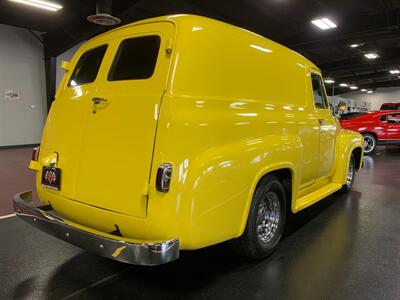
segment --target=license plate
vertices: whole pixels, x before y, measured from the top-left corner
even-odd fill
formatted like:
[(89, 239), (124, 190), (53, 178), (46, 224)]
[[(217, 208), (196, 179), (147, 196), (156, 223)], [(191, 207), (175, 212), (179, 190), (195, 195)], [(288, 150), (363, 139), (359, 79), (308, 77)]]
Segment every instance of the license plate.
[(43, 168), (41, 182), (42, 186), (53, 189), (60, 190), (61, 184), (61, 169), (53, 167), (49, 167), (45, 166)]

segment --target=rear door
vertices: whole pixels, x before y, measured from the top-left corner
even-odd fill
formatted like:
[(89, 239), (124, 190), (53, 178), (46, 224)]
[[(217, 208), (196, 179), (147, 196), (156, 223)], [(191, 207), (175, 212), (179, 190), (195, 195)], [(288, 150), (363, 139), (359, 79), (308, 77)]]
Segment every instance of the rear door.
[(142, 218), (146, 216), (147, 197), (146, 192), (149, 180), (154, 142), (161, 99), (166, 88), (170, 64), (170, 52), (166, 50), (171, 46), (176, 32), (173, 23), (159, 22), (126, 28), (118, 32), (111, 42), (112, 48), (101, 69), (97, 81), (98, 86), (95, 95), (91, 95), (91, 106), (88, 110), (76, 179), (76, 190), (75, 199), (85, 203), (116, 212)]
[(96, 89), (96, 80), (100, 66), (102, 62), (108, 47), (107, 43), (94, 46), (83, 46), (75, 56), (71, 64), (75, 66), (74, 70), (68, 71), (58, 89), (55, 100), (52, 105), (46, 124), (42, 140), (40, 155), (41, 162), (45, 165), (50, 165), (52, 156), (57, 158), (57, 167), (61, 168), (62, 174), (61, 191), (50, 189), (48, 191), (59, 194), (68, 198), (73, 198), (76, 172), (79, 156), (80, 144), (83, 138), (83, 129), (87, 117), (87, 113), (90, 109), (91, 98), (94, 97)]

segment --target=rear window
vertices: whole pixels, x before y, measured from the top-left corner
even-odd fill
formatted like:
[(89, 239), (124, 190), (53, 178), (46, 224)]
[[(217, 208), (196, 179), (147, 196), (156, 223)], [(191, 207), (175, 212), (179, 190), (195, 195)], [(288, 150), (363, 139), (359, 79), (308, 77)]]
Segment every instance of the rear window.
[(390, 103), (386, 103), (388, 104), (384, 104), (381, 106), (381, 110), (400, 110), (400, 105), (393, 103), (394, 104)]
[(109, 81), (129, 80), (142, 79), (146, 79), (151, 77), (154, 71), (160, 46), (160, 36), (148, 36), (128, 39), (123, 41), (120, 45), (108, 76)]
[(80, 58), (73, 72), (69, 81), (68, 86), (75, 86), (90, 83), (95, 81), (99, 69), (103, 58), (107, 48), (107, 44), (99, 47), (95, 48), (84, 53)]

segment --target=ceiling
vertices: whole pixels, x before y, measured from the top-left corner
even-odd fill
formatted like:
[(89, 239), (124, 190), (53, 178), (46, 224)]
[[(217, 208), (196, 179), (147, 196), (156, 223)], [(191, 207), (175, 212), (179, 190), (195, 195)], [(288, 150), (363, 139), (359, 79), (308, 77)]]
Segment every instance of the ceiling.
[[(113, 14), (121, 19), (123, 24), (150, 17), (178, 13), (190, 13), (212, 17), (253, 31), (293, 49), (310, 59), (322, 69), (325, 77), (331, 77), (336, 81), (335, 94), (349, 92), (349, 88), (342, 88), (337, 85), (342, 82), (370, 89), (381, 87), (400, 86), (399, 74), (391, 75), (388, 70), (400, 68), (400, 0), (351, 0), (346, 1), (328, 0), (157, 0), (141, 0), (123, 1), (113, 0)], [(86, 20), (87, 16), (95, 13), (96, 0), (51, 0), (64, 6), (58, 13), (47, 12), (4, 0), (0, 4), (0, 23), (22, 27), (41, 32), (46, 56), (57, 56), (76, 44), (108, 29), (91, 23)], [(327, 16), (339, 25), (335, 30), (321, 31), (310, 23), (314, 17)], [(368, 60), (363, 55), (369, 51), (375, 51), (381, 56), (375, 60)], [(348, 47), (355, 42), (364, 45), (355, 49)], [(331, 86), (327, 85), (330, 93)]]

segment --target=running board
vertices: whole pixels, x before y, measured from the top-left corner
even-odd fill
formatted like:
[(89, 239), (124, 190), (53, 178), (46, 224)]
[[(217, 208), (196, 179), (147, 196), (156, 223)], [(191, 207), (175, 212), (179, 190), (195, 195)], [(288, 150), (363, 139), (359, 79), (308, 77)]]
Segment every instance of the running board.
[(339, 190), (343, 187), (342, 186), (341, 184), (334, 183), (330, 183), (315, 191), (301, 198), (300, 198), (296, 201), (295, 210), (294, 212), (297, 212), (307, 207), (312, 205), (317, 202)]

